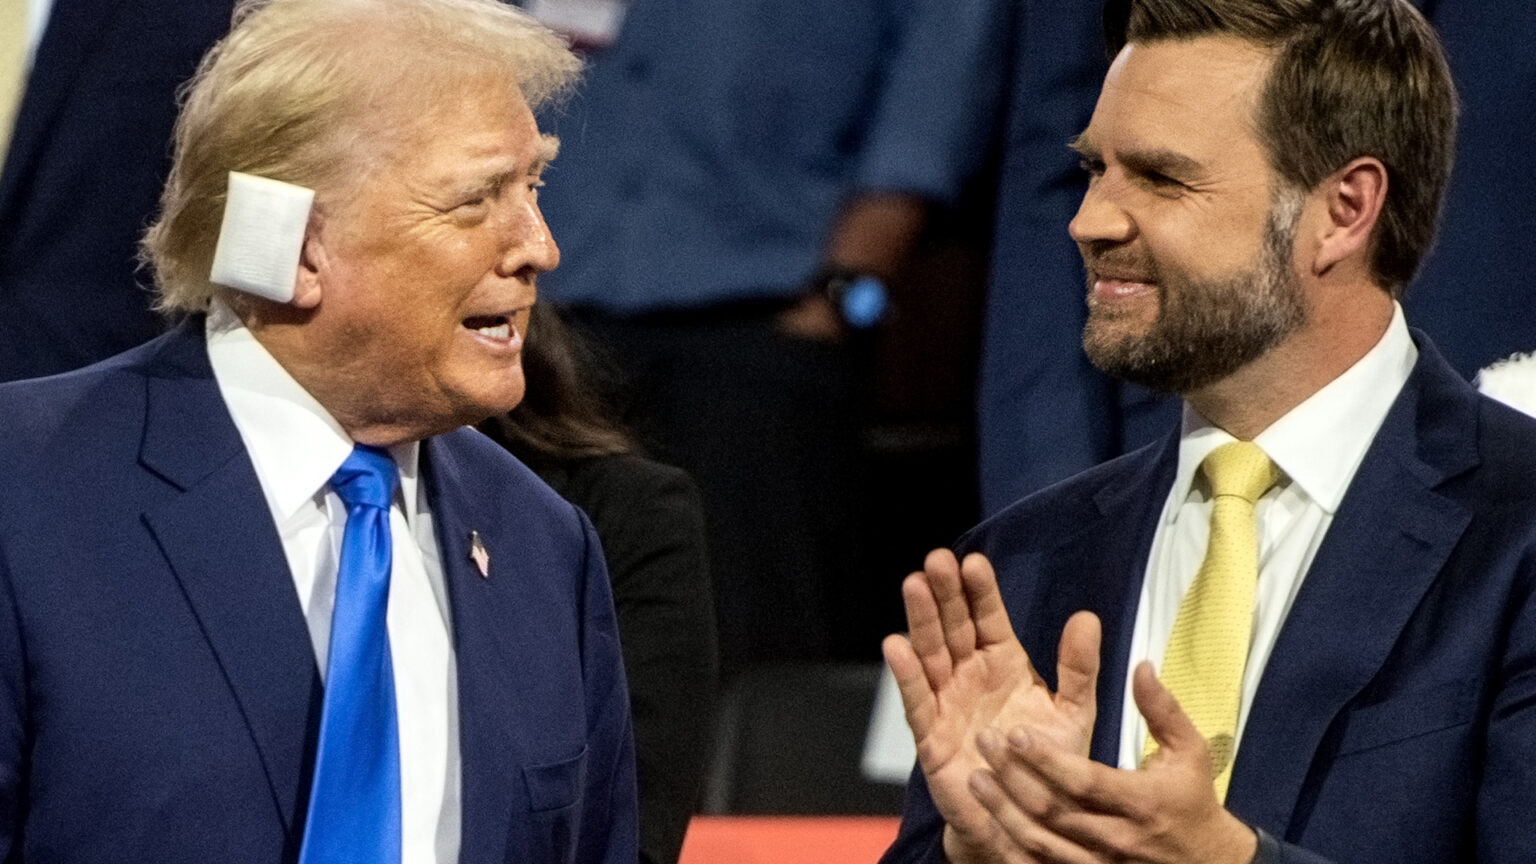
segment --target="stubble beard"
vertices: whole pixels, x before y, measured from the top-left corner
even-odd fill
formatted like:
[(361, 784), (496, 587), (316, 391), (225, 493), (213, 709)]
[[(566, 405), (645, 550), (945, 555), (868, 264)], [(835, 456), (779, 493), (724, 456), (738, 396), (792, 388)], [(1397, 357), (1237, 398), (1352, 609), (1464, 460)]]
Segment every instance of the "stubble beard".
[[(1223, 379), (1269, 351), (1305, 323), (1307, 314), (1292, 256), (1302, 198), (1282, 193), (1267, 215), (1258, 261), (1247, 270), (1226, 278), (1164, 281), (1154, 260), (1142, 262), (1139, 268), (1158, 291), (1158, 316), (1144, 334), (1127, 336), (1118, 326), (1119, 314), (1091, 304), (1081, 343), (1090, 361), (1103, 372), (1155, 390), (1180, 394), (1195, 391)], [(1086, 262), (1091, 272), (1095, 260)]]

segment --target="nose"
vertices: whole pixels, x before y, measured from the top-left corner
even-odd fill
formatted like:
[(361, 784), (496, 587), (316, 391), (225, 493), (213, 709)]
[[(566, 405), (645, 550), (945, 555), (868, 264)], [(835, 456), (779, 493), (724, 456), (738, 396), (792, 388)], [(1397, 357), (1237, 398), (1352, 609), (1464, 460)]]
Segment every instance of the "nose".
[(1114, 180), (1107, 173), (1096, 178), (1088, 187), (1077, 212), (1069, 224), (1069, 234), (1080, 245), (1113, 245), (1128, 242), (1134, 238), (1137, 232), (1136, 223), (1122, 203)]
[(504, 235), (503, 252), (496, 269), (498, 275), (505, 278), (531, 278), (556, 268), (560, 260), (560, 252), (535, 200), (517, 203), (515, 212), (510, 218)]

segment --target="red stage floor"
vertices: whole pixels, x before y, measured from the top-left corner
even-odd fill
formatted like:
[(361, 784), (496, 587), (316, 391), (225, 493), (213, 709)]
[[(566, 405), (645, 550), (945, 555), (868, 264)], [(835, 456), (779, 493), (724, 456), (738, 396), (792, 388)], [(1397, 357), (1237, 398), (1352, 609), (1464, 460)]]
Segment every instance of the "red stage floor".
[(683, 847), (680, 864), (874, 864), (896, 835), (899, 820), (893, 817), (776, 817), (754, 816), (695, 816), (692, 821)]

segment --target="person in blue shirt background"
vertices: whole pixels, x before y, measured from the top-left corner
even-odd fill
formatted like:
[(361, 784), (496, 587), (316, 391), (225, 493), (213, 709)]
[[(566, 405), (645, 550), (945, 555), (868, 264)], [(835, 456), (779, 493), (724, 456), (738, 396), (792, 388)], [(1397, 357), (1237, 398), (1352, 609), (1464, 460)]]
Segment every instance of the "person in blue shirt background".
[(541, 282), (541, 297), (559, 304), (605, 350), (620, 378), (612, 387), (624, 413), (656, 456), (692, 472), (704, 492), (725, 669), (756, 661), (826, 657), (835, 636), (835, 580), (858, 567), (857, 480), (859, 405), (869, 392), (856, 333), (878, 321), (880, 287), (901, 275), (916, 239), (984, 163), (997, 114), (1009, 5), (998, 0), (737, 0), (632, 0), (611, 45), (594, 53), (585, 88), (555, 125), (563, 141), (558, 167), (548, 173), (540, 204), (566, 255), (559, 275)]

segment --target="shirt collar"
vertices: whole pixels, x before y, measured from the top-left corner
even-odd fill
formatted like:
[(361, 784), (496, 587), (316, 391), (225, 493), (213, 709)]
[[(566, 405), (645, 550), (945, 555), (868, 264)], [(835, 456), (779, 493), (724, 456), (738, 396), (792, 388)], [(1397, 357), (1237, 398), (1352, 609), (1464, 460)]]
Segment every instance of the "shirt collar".
[[(222, 395), (249, 454), (270, 509), (280, 526), (308, 503), (315, 500), (355, 446), (353, 440), (323, 406), (290, 375), (221, 299), (214, 299), (205, 325), (209, 360)], [(400, 500), (408, 524), (414, 524), (417, 510), (419, 442), (408, 442), (389, 448), (400, 474)]]
[[(1256, 436), (1254, 441), (1304, 494), (1330, 515), (1336, 511), (1364, 455), (1410, 374), (1418, 355), (1399, 304), (1394, 303), (1393, 319), (1376, 345), (1351, 367)], [(1181, 502), (1188, 500), (1198, 466), (1219, 445), (1235, 440), (1230, 434), (1212, 425), (1185, 402), (1177, 470), (1172, 501)], [(1175, 521), (1179, 508), (1170, 508), (1169, 521)]]

